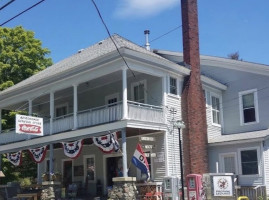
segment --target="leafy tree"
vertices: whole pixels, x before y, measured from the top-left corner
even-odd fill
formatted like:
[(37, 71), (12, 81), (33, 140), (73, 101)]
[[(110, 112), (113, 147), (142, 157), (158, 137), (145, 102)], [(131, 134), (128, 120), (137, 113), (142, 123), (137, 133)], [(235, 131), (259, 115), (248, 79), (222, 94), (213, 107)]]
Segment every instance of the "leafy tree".
[[(46, 48), (42, 48), (42, 42), (34, 37), (34, 32), (26, 30), (21, 26), (13, 28), (4, 28), (0, 27), (0, 91), (12, 86), (29, 77), (53, 64), (51, 58), (47, 58), (47, 55), (51, 52)], [(8, 162), (6, 158), (2, 157), (2, 168), (6, 176), (3, 181), (5, 182), (14, 180), (18, 180), (25, 177), (36, 177), (36, 165), (31, 159), (28, 153), (23, 153), (23, 164), (19, 167), (15, 167), (10, 163)], [(2, 126), (3, 130), (7, 129), (14, 128), (15, 124), (15, 115), (19, 112), (3, 110), (2, 113)], [(19, 114), (26, 114), (26, 111), (20, 111)]]
[(52, 64), (51, 58), (45, 57), (51, 52), (46, 48), (42, 48), (42, 44), (40, 40), (34, 38), (34, 32), (30, 31), (27, 31), (20, 26), (13, 28), (0, 28), (0, 90), (3, 90), (23, 80), (44, 69)]

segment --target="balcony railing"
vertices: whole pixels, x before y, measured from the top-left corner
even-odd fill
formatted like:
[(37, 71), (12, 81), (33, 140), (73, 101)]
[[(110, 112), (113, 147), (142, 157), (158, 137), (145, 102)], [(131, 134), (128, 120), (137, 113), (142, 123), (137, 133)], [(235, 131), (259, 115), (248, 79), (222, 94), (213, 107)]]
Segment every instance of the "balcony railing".
[[(117, 102), (115, 103), (81, 111), (79, 111), (77, 116), (78, 120), (78, 128), (83, 128), (103, 124), (114, 122), (122, 119), (122, 102)], [(136, 102), (128, 101), (128, 118), (131, 119), (141, 121), (157, 123), (164, 123), (164, 115), (162, 107), (145, 104), (140, 103)], [(74, 117), (72, 113), (66, 115), (58, 117), (53, 119), (53, 130), (52, 134), (73, 130), (74, 126)], [(4, 133), (0, 134), (0, 144), (6, 144), (26, 140), (37, 137), (39, 136), (34, 136), (22, 134), (16, 134), (14, 130)], [(44, 120), (44, 135), (50, 135), (50, 124), (49, 120)]]

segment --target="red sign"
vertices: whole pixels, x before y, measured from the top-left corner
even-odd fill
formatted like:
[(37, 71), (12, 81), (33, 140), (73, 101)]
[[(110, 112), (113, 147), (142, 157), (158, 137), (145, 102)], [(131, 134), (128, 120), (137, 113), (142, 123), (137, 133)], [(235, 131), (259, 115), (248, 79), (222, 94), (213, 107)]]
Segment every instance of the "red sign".
[(43, 118), (34, 117), (30, 116), (20, 115), (16, 115), (16, 133), (21, 134), (25, 134), (36, 135), (43, 136)]

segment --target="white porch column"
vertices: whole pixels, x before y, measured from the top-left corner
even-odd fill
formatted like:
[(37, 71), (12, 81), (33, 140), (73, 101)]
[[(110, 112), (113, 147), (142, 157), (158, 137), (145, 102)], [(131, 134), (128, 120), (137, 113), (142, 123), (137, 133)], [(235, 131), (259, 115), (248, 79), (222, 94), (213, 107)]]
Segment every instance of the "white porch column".
[(30, 98), (28, 101), (29, 108), (28, 106), (28, 115), (32, 116), (32, 100)]
[(126, 129), (124, 129), (126, 128), (122, 129), (121, 133), (122, 141), (122, 153), (123, 169), (123, 177), (128, 177), (128, 173), (127, 162), (127, 157), (126, 142)]
[[(54, 110), (54, 92), (51, 92), (50, 95), (50, 135), (54, 134), (53, 133), (53, 126)], [(49, 168), (50, 173), (53, 173), (54, 169), (53, 168), (54, 164), (53, 163), (53, 156), (54, 158), (53, 152), (54, 154), (53, 149), (53, 144), (51, 144), (49, 145), (50, 153), (50, 164), (49, 166), (50, 170)]]
[(128, 117), (128, 111), (127, 96), (127, 70), (125, 67), (122, 71), (122, 96), (123, 94), (122, 99), (123, 104), (122, 117), (123, 119), (127, 119)]
[(77, 89), (77, 85), (73, 85), (73, 99), (74, 97), (73, 102), (74, 106), (73, 107), (73, 114), (74, 126), (73, 128), (74, 130), (78, 128), (78, 121), (77, 116), (78, 108), (78, 104)]

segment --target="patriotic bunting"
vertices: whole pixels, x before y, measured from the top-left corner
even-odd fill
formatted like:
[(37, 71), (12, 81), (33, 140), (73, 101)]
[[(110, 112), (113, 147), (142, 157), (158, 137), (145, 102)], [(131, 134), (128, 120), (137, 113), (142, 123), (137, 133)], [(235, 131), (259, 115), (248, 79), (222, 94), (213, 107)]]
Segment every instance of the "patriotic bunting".
[(116, 152), (120, 151), (119, 150), (119, 144), (117, 140), (117, 133), (115, 132), (111, 133), (110, 133), (104, 136), (97, 137), (93, 137), (93, 141), (96, 146), (100, 148), (99, 149), (105, 153), (110, 153), (114, 150)]
[(21, 164), (22, 151), (18, 151), (20, 152), (12, 153), (7, 153), (7, 158), (13, 165), (18, 166)]
[(47, 148), (47, 146), (42, 146), (44, 147), (41, 147), (33, 149), (29, 149), (30, 154), (32, 158), (36, 163), (40, 163), (45, 159)]
[(68, 157), (73, 159), (77, 158), (80, 154), (82, 149), (83, 144), (83, 140), (77, 140), (79, 141), (69, 142), (62, 142), (62, 145), (64, 150), (64, 154)]

